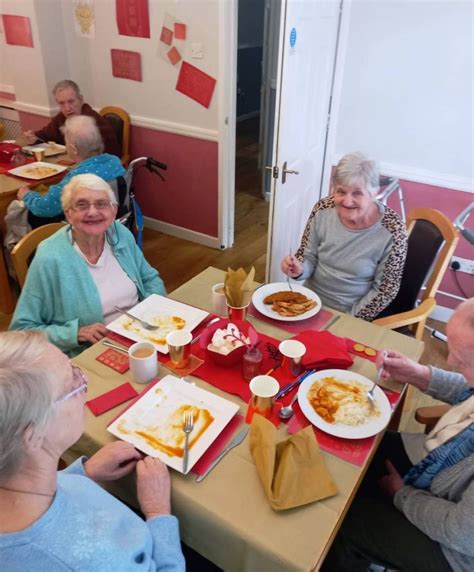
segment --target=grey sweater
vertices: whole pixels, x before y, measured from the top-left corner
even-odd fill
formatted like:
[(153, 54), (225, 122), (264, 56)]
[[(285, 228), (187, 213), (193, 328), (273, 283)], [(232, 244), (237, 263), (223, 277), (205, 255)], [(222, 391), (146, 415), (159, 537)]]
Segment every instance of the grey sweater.
[[(395, 505), (414, 525), (439, 544), (446, 558), (454, 571), (471, 572), (474, 568), (474, 544), (473, 540), (474, 522), (474, 452), (458, 464), (439, 473), (433, 481), (429, 492), (409, 486), (405, 486), (397, 492), (394, 498)], [(426, 393), (447, 403), (454, 403), (469, 386), (462, 375), (432, 367), (432, 380)], [(405, 433), (403, 440), (410, 458), (417, 450), (414, 438), (410, 439)], [(416, 440), (421, 441), (426, 437), (421, 434), (417, 434)]]
[(306, 279), (305, 286), (315, 291), (325, 305), (366, 320), (372, 320), (394, 299), (399, 289), (407, 251), (407, 236), (404, 224), (396, 213), (381, 203), (377, 203), (381, 216), (380, 220), (369, 228), (358, 230), (350, 230), (341, 223), (332, 196), (320, 200), (312, 210), (296, 256), (304, 262), (304, 270), (300, 279)]

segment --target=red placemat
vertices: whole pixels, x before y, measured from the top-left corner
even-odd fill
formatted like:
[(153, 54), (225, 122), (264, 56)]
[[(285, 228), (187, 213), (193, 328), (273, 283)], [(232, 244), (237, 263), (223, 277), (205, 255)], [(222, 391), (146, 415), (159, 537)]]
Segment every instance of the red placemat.
[(203, 475), (214, 460), (222, 451), (227, 445), (235, 434), (235, 430), (240, 426), (243, 420), (243, 416), (237, 413), (230, 421), (219, 435), (195, 464), (190, 471), (197, 475)]
[[(228, 393), (239, 396), (244, 402), (248, 402), (251, 395), (248, 382), (243, 379), (241, 362), (232, 367), (222, 367), (215, 364), (207, 355), (197, 341), (192, 347), (192, 353), (203, 360), (205, 362), (193, 374), (212, 385)], [(271, 359), (266, 349), (266, 344), (269, 343), (277, 347), (280, 342), (276, 339), (265, 335), (259, 332), (260, 348), (264, 357), (261, 369), (262, 375), (275, 366), (275, 361)], [(287, 373), (285, 368), (279, 368), (274, 370), (271, 374), (279, 382), (282, 387), (296, 378)], [(287, 399), (283, 399), (282, 402), (285, 403)]]
[(376, 353), (374, 356), (367, 354), (364, 350), (360, 351), (355, 349), (355, 346), (359, 345), (369, 349), (373, 350), (377, 352), (376, 349), (356, 341), (346, 337), (346, 342), (348, 351), (352, 354), (362, 358), (367, 359), (375, 364), (377, 355)]
[[(313, 426), (314, 433), (321, 448), (327, 452), (344, 460), (358, 466), (362, 466), (366, 460), (371, 450), (375, 436), (362, 439), (346, 439), (330, 435)], [(293, 406), (294, 414), (288, 423), (287, 428), (289, 433), (293, 434), (306, 427), (311, 424), (304, 415), (297, 401)], [(400, 392), (389, 390), (382, 388), (394, 410), (400, 397)]]
[(327, 310), (321, 309), (320, 312), (313, 317), (294, 322), (288, 322), (276, 320), (268, 317), (259, 312), (251, 302), (247, 310), (247, 313), (258, 319), (292, 333), (298, 333), (305, 330), (314, 330), (318, 331), (322, 329), (333, 315), (333, 313)]

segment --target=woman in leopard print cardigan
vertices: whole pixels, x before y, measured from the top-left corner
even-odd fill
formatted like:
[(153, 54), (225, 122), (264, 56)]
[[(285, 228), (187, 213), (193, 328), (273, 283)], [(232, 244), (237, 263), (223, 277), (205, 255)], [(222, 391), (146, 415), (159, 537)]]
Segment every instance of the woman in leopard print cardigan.
[(296, 256), (287, 256), (282, 260), (281, 268), (284, 273), (297, 280), (305, 280), (305, 285), (319, 294), (324, 305), (369, 321), (373, 320), (395, 297), (399, 289), (407, 251), (407, 233), (402, 220), (394, 211), (376, 200), (375, 196), (379, 188), (379, 172), (376, 164), (360, 153), (353, 153), (343, 157), (335, 168), (330, 196), (322, 199), (312, 209)]

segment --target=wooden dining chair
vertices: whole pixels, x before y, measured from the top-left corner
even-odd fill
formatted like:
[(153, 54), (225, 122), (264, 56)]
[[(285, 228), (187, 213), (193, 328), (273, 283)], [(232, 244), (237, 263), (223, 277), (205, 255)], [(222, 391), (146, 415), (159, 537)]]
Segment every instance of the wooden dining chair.
[(445, 404), (440, 405), (433, 405), (420, 407), (416, 409), (415, 414), (415, 420), (419, 423), (425, 426), (425, 434), (428, 434), (434, 427), (438, 421), (452, 406)]
[(15, 271), (20, 288), (23, 288), (26, 278), (29, 266), (39, 243), (53, 234), (60, 229), (64, 227), (64, 223), (60, 222), (56, 222), (41, 226), (31, 231), (21, 239), (14, 247), (11, 252), (12, 263)]
[(124, 109), (114, 106), (106, 106), (99, 111), (100, 115), (106, 118), (113, 124), (121, 150), (121, 160), (124, 167), (128, 167), (130, 160), (129, 146), (130, 130), (130, 116)]
[[(407, 227), (409, 236), (407, 257), (402, 277), (400, 289), (396, 297), (382, 313), (372, 323), (392, 329), (408, 328), (410, 333), (417, 339), (422, 339), (426, 320), (436, 306), (435, 295), (453, 254), (459, 239), (459, 234), (449, 219), (442, 213), (436, 210), (427, 208), (415, 208), (408, 214)], [(420, 303), (416, 305), (419, 298)]]

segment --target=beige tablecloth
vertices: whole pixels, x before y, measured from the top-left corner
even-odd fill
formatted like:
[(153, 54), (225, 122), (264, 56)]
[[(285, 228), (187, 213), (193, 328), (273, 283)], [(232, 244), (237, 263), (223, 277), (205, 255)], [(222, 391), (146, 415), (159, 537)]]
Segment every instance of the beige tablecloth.
[[(227, 571), (299, 571), (317, 568), (329, 547), (367, 466), (359, 468), (324, 452), (326, 462), (339, 490), (336, 496), (307, 506), (278, 513), (271, 509), (266, 499), (250, 454), (247, 439), (241, 445), (230, 452), (202, 483), (196, 483), (192, 472), (185, 476), (172, 471), (172, 508), (179, 519), (182, 541)], [(372, 347), (396, 349), (416, 360), (420, 358), (424, 346), (421, 342), (348, 316), (343, 315), (330, 329), (335, 334), (346, 335)], [(84, 369), (90, 378), (89, 399), (130, 380), (130, 374), (119, 375), (94, 359), (106, 349), (98, 343), (73, 360)], [(86, 410), (86, 430), (81, 439), (68, 453), (69, 461), (81, 454), (90, 455), (104, 444), (115, 438), (106, 431), (106, 426), (125, 406), (121, 406), (98, 417)], [(210, 267), (171, 294), (171, 298), (211, 311), (210, 286), (223, 280), (223, 272)], [(136, 505), (134, 481), (131, 477), (107, 487), (129, 504)], [(279, 339), (290, 338), (291, 334), (251, 317), (258, 330)], [(369, 361), (356, 357), (353, 370), (372, 379), (375, 375), (375, 365)], [(192, 378), (199, 386), (240, 404), (243, 413), (246, 405), (238, 398), (224, 393), (196, 378)], [(160, 376), (169, 373), (161, 364)], [(281, 437), (285, 438), (286, 428), (281, 426)], [(135, 386), (139, 392), (144, 386)]]

